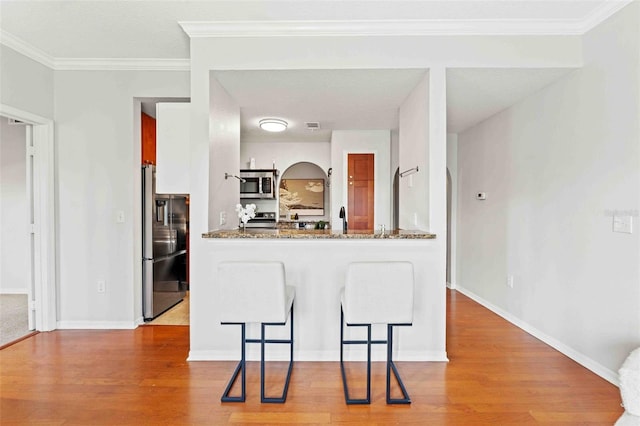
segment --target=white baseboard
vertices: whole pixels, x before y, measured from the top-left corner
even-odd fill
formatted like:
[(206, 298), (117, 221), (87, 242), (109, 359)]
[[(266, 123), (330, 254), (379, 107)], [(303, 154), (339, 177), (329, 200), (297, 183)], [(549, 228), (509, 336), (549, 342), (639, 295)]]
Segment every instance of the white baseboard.
[(0, 295), (13, 295), (17, 294), (28, 295), (28, 293), (27, 289), (21, 288), (4, 288), (0, 290)]
[(576, 362), (614, 385), (619, 386), (619, 379), (617, 373), (603, 366), (594, 360), (541, 331), (506, 311), (496, 306), (469, 290), (463, 287), (458, 286), (456, 290), (518, 327), (529, 334), (545, 343)]
[[(240, 357), (239, 348), (237, 351), (211, 351), (207, 350), (197, 351), (190, 351), (187, 361), (238, 361)], [(446, 352), (434, 351), (408, 351), (394, 357), (394, 361), (425, 362), (448, 362)], [(336, 350), (329, 350), (325, 351), (304, 351), (298, 352), (294, 351), (294, 360), (303, 362), (306, 361), (320, 361), (335, 362), (339, 361), (339, 352)], [(278, 351), (274, 350), (267, 354), (268, 360), (277, 361), (284, 361), (288, 360), (288, 351), (284, 350)], [(355, 351), (350, 354), (345, 352), (345, 361), (366, 361), (366, 351), (360, 351), (360, 354)], [(386, 361), (386, 350), (383, 348), (373, 348), (372, 353), (372, 361)], [(259, 349), (247, 347), (246, 359), (249, 361), (258, 361), (260, 358)]]
[(456, 290), (457, 288), (456, 284), (455, 283), (451, 283), (447, 282), (446, 284), (447, 288), (451, 289), (452, 290)]
[(57, 321), (57, 329), (68, 329), (97, 330), (120, 329), (133, 329), (137, 328), (137, 324), (133, 322), (125, 321)]

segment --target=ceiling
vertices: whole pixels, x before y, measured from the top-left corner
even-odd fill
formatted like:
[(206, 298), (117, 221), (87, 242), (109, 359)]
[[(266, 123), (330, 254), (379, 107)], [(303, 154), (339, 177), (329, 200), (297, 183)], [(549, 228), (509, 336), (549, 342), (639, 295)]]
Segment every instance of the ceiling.
[[(473, 28), (487, 34), (487, 28), (521, 28), (534, 34), (579, 34), (593, 27), (629, 2), (629, 0), (370, 0), (309, 0), (159, 1), (16, 1), (0, 0), (0, 42), (56, 69), (87, 65), (96, 62), (132, 60), (177, 61), (188, 69), (189, 39), (178, 22), (213, 21), (222, 24), (244, 25), (245, 30), (256, 23), (292, 21), (305, 23), (389, 21), (418, 24), (422, 30), (437, 29), (444, 23), (449, 34), (455, 34), (470, 26), (485, 24)], [(241, 106), (243, 141), (265, 138), (257, 129), (257, 119), (267, 116), (283, 117), (290, 122), (290, 128), (280, 140), (327, 140), (331, 129), (397, 128), (398, 107), (427, 71), (421, 70), (312, 70), (308, 71), (234, 71), (216, 72), (215, 76)], [(448, 132), (459, 132), (510, 106), (561, 77), (571, 69), (451, 69), (447, 70)], [(303, 129), (304, 121), (320, 121), (322, 130), (311, 132)]]
[[(398, 107), (426, 74), (426, 69), (378, 70), (294, 70), (272, 71), (214, 71), (213, 75), (241, 107), (241, 131), (243, 141), (269, 140), (286, 141), (330, 141), (331, 130), (369, 130), (398, 128)], [(289, 123), (287, 131), (275, 134), (262, 131), (258, 126), (258, 121), (265, 117), (280, 118)], [(320, 130), (311, 131), (306, 129), (305, 122), (320, 122)]]
[(268, 22), (294, 20), (301, 21), (404, 20), (467, 25), (484, 21), (494, 26), (505, 24), (537, 26), (548, 31), (553, 22), (557, 31), (564, 27), (586, 30), (629, 1), (627, 0), (390, 0), (385, 1), (367, 0), (243, 0), (177, 1), (171, 0), (149, 1), (4, 1), (0, 2), (0, 26), (3, 31), (52, 58), (148, 58), (189, 59), (189, 39), (177, 22), (184, 21), (214, 21), (219, 22), (264, 21)]
[[(260, 71), (215, 71), (211, 73), (235, 100), (241, 108), (241, 129), (243, 142), (252, 142), (264, 140), (283, 142), (308, 142), (330, 141), (331, 130), (364, 130), (397, 129), (399, 108), (407, 97), (427, 74), (426, 69), (361, 69), (357, 70), (282, 70)], [(447, 70), (447, 125), (449, 133), (459, 133), (523, 99), (572, 71), (566, 68), (522, 69), (480, 69), (460, 68)], [(261, 118), (281, 118), (290, 124), (286, 132), (273, 134), (261, 130), (257, 124)], [(320, 130), (306, 130), (305, 122), (320, 122)]]
[(472, 126), (513, 105), (575, 70), (570, 68), (521, 68), (517, 69), (471, 68), (447, 69), (447, 132), (452, 133), (459, 133)]

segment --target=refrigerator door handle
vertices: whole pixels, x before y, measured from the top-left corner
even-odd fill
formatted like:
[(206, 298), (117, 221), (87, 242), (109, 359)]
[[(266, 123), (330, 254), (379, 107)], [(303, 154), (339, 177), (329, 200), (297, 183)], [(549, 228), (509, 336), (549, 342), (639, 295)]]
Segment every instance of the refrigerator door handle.
[(156, 207), (156, 222), (162, 222), (165, 227), (167, 222), (166, 213), (166, 200), (157, 200), (155, 201)]

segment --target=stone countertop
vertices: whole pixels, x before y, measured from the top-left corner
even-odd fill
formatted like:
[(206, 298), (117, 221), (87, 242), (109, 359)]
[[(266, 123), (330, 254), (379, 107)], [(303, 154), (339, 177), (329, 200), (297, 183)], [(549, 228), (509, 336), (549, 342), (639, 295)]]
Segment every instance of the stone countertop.
[(244, 231), (239, 229), (231, 230), (220, 230), (212, 231), (202, 234), (202, 238), (225, 239), (434, 239), (437, 235), (422, 231), (400, 230), (388, 231), (383, 234), (379, 231), (367, 230), (351, 230), (346, 233), (341, 231), (331, 230), (281, 229), (272, 229), (250, 228)]

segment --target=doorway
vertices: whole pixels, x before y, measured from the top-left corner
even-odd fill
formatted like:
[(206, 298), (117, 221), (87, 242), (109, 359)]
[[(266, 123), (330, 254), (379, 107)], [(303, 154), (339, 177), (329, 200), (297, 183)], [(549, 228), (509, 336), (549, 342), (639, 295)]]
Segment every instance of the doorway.
[(370, 230), (374, 229), (374, 205), (375, 175), (374, 171), (375, 157), (371, 152), (366, 154), (348, 154), (348, 216), (347, 220), (349, 229), (354, 230)]
[[(141, 185), (139, 234), (141, 238), (140, 250), (142, 259), (140, 271), (140, 286), (136, 287), (140, 303), (139, 308), (146, 325), (172, 325), (181, 326), (190, 324), (189, 261), (189, 194), (157, 194), (155, 181), (156, 167), (157, 113), (160, 108), (158, 104), (177, 103), (183, 104), (189, 102), (189, 98), (135, 98), (134, 102), (137, 144), (136, 148), (140, 154), (140, 166), (142, 170)], [(163, 108), (164, 123), (173, 123), (175, 116)]]
[(27, 156), (28, 148), (32, 146), (31, 138), (32, 130), (30, 125), (7, 117), (0, 117), (0, 292), (0, 346), (21, 339), (34, 329), (35, 319), (34, 312), (28, 307), (33, 299), (33, 273), (30, 257), (33, 241), (29, 226), (33, 216), (33, 186), (31, 158)]
[[(28, 329), (40, 331), (48, 331), (56, 329), (55, 248), (54, 160), (54, 142), (53, 121), (43, 117), (2, 104), (0, 104), (0, 116), (13, 120), (15, 124), (24, 126), (25, 134), (22, 143), (24, 147), (24, 196), (27, 214), (23, 216), (26, 223), (26, 267), (21, 267), (26, 283)], [(6, 249), (3, 243), (3, 259), (6, 253)]]

